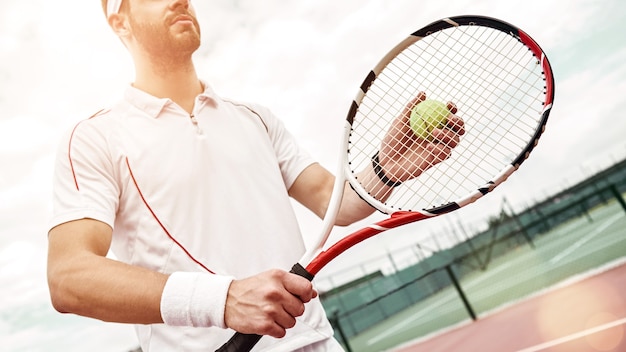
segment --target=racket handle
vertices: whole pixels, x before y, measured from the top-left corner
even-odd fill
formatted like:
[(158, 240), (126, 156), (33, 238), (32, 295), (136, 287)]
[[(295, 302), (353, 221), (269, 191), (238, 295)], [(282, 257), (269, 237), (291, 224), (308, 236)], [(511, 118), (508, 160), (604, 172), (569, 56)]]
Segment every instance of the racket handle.
[(308, 272), (301, 264), (297, 263), (296, 263), (289, 272), (298, 275), (305, 278), (310, 281), (314, 280), (314, 275)]
[[(251, 351), (253, 347), (257, 344), (262, 337), (262, 335), (251, 334), (247, 334), (236, 332), (229, 340), (218, 349), (214, 352), (247, 352)], [(305, 278), (310, 281), (312, 281), (315, 275), (310, 274), (303, 266), (298, 263), (296, 263), (289, 272)]]
[(224, 344), (218, 349), (214, 352), (246, 352), (250, 351), (256, 344), (261, 339), (262, 335), (250, 334), (245, 334), (237, 332)]

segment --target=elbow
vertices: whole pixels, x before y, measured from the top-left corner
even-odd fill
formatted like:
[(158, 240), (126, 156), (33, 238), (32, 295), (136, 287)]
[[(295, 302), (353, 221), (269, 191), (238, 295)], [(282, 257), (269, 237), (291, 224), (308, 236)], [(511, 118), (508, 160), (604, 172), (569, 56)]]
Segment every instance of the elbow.
[(48, 272), (48, 285), (50, 300), (53, 308), (60, 313), (78, 313), (78, 301), (72, 290), (71, 280), (61, 273), (50, 270)]
[(354, 206), (348, 207), (351, 211), (345, 212), (342, 205), (342, 211), (340, 211), (335, 221), (335, 226), (346, 227), (354, 224), (364, 219), (373, 213), (374, 209), (368, 205), (367, 208), (362, 209)]
[(72, 313), (71, 305), (67, 298), (69, 294), (62, 292), (64, 291), (62, 283), (58, 280), (54, 278), (48, 277), (48, 283), (50, 299), (52, 306), (57, 312), (62, 313)]
[(335, 226), (344, 227), (346, 227), (353, 224), (355, 221), (350, 219), (346, 219), (338, 218), (335, 222)]

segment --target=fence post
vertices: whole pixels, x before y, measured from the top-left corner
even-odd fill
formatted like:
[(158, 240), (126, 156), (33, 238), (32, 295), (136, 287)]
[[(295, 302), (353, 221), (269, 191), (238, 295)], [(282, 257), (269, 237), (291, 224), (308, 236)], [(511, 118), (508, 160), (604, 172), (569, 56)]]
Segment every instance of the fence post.
[(611, 191), (614, 195), (626, 213), (626, 203), (624, 199), (620, 193), (617, 188), (613, 183), (610, 187)]
[(459, 295), (469, 314), (474, 321), (478, 320), (477, 319), (476, 315), (468, 300), (457, 279), (454, 273), (451, 268), (451, 264), (448, 264), (445, 268), (449, 276)]
[(339, 322), (339, 311), (335, 309), (329, 318), (330, 322), (331, 320), (331, 325), (335, 327), (343, 343), (346, 350), (346, 352), (352, 352), (352, 351), (347, 338)]

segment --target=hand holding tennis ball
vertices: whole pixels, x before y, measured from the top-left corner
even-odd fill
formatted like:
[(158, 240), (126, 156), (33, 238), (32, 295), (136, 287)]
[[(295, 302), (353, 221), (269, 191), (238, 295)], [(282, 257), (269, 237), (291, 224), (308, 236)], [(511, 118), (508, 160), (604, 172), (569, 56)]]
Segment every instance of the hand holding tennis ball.
[(409, 123), (411, 128), (415, 134), (417, 136), (422, 139), (432, 141), (432, 131), (437, 128), (439, 129), (444, 127), (447, 123), (447, 119), (450, 114), (451, 113), (446, 104), (435, 100), (429, 100), (427, 99), (417, 104), (411, 111)]

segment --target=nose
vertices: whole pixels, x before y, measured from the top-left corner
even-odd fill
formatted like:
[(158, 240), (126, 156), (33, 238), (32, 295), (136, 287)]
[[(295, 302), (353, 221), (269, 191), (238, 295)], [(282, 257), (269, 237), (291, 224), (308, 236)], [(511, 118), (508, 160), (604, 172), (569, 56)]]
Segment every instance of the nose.
[(190, 0), (174, 0), (170, 2), (170, 8), (173, 9), (174, 9), (181, 6), (185, 8), (186, 9), (188, 9), (190, 5)]

